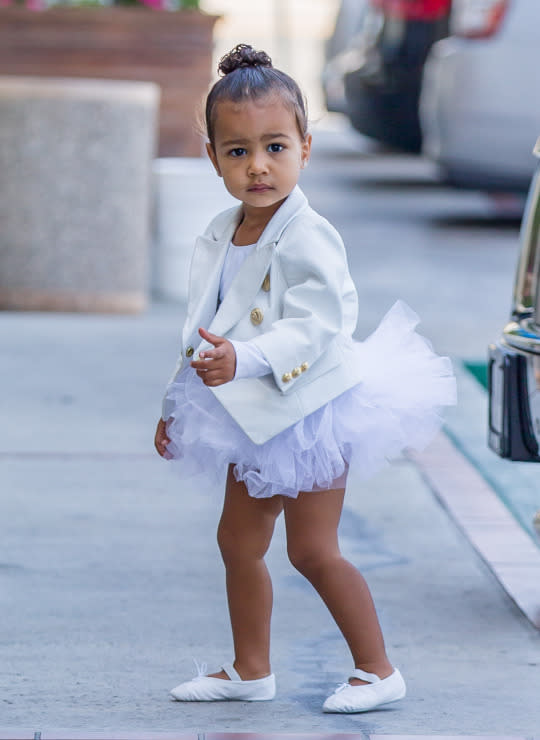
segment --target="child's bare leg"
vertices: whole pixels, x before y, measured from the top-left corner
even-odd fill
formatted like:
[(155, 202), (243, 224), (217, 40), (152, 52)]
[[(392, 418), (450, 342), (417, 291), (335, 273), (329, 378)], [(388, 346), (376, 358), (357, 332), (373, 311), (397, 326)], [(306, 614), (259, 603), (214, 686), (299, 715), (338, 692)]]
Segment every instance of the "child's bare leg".
[[(266, 499), (255, 499), (250, 497), (244, 484), (235, 480), (231, 466), (228, 473), (223, 511), (218, 529), (218, 541), (226, 570), (226, 584), (235, 655), (234, 666), (244, 681), (265, 677), (271, 673), (269, 653), (270, 645), (270, 625), (272, 606), (272, 584), (264, 559), (273, 534), (275, 522), (283, 507), (282, 500), (279, 496)], [(222, 671), (211, 675), (220, 678), (227, 678), (226, 674)]]
[[(292, 563), (313, 585), (327, 606), (348, 644), (356, 667), (385, 678), (394, 671), (387, 657), (382, 634), (370, 591), (364, 579), (354, 566), (342, 557), (339, 548), (337, 531), (343, 503), (344, 488), (329, 491), (300, 493), (297, 499), (284, 499), (284, 509), (289, 557)], [(352, 679), (350, 683), (365, 683), (357, 679)]]

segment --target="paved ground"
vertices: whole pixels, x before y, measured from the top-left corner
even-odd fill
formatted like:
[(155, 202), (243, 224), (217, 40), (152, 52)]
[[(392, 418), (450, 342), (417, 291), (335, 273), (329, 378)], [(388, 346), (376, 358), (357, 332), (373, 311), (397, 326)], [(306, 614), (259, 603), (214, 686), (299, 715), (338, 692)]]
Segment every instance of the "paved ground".
[[(351, 480), (342, 525), (343, 550), (369, 578), (392, 658), (408, 678), (409, 696), (404, 702), (364, 716), (321, 715), (320, 706), (328, 690), (346, 674), (350, 660), (330, 618), (309, 587), (287, 562), (280, 525), (268, 559), (277, 592), (272, 644), (279, 691), (274, 703), (186, 705), (168, 701), (168, 689), (193, 672), (192, 656), (213, 666), (231, 657), (221, 566), (214, 539), (221, 492), (179, 480), (152, 451), (152, 436), (163, 386), (174, 363), (183, 307), (156, 303), (144, 317), (110, 317), (5, 313), (0, 316), (3, 355), (0, 372), (5, 392), (1, 401), (0, 456), (1, 484), (0, 597), (2, 606), (0, 727), (50, 731), (56, 728), (118, 732), (255, 732), (535, 736), (540, 726), (540, 635), (512, 601), (440, 502), (417, 459), (397, 462), (366, 485)], [(305, 189), (315, 205), (343, 230), (363, 305), (358, 335), (366, 334), (397, 295), (406, 298), (423, 317), (424, 332), (455, 358), (479, 358), (506, 318), (516, 249), (516, 223), (489, 221), (490, 205), (480, 196), (449, 193), (435, 184), (426, 165), (407, 158), (367, 156), (345, 134), (319, 135), (320, 149), (306, 174)], [(480, 430), (477, 414), (484, 391), (472, 384), (453, 424)], [(478, 430), (468, 444), (481, 448)]]

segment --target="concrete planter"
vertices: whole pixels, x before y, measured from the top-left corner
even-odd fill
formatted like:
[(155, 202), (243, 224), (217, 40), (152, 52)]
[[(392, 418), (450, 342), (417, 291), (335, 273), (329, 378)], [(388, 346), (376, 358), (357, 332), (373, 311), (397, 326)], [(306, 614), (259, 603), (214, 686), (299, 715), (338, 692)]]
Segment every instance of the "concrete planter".
[(57, 7), (38, 12), (16, 7), (0, 8), (0, 75), (24, 75), (54, 77), (75, 77), (146, 81), (157, 83), (161, 89), (159, 156), (201, 156), (201, 139), (197, 129), (197, 112), (211, 80), (212, 68), (213, 27), (218, 17), (195, 11), (156, 11), (145, 8), (98, 7)]
[(150, 227), (151, 170), (155, 149), (156, 124), (160, 90), (155, 84), (129, 81), (0, 77), (0, 308), (16, 310), (47, 310), (133, 313), (145, 309), (148, 297), (148, 262)]

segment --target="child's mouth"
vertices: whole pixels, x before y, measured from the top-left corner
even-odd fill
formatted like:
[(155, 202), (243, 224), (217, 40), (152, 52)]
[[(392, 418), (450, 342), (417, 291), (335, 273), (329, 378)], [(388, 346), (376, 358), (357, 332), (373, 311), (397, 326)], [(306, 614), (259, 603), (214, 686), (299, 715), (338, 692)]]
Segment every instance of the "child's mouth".
[(272, 188), (268, 185), (262, 184), (257, 184), (248, 188), (249, 193), (250, 192), (255, 192), (259, 193), (261, 192), (265, 192), (271, 189)]

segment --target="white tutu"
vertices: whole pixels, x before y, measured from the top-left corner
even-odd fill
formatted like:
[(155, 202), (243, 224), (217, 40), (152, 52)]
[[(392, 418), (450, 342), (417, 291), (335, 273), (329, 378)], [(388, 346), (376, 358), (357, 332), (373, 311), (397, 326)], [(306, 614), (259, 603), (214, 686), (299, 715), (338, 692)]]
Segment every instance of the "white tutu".
[(372, 475), (408, 448), (421, 450), (429, 443), (441, 425), (440, 408), (456, 403), (456, 386), (450, 359), (435, 355), (428, 340), (413, 331), (420, 319), (403, 301), (397, 301), (366, 341), (354, 343), (363, 376), (363, 381), (260, 446), (252, 442), (188, 365), (182, 370), (168, 389), (165, 406), (170, 411), (166, 420), (169, 439), (168, 452), (173, 460), (181, 461), (181, 474), (216, 473), (222, 477), (228, 463), (235, 463), (234, 476), (245, 483), (250, 496), (264, 498), (279, 494), (295, 498), (299, 491), (322, 490), (337, 486), (349, 467), (364, 478)]

